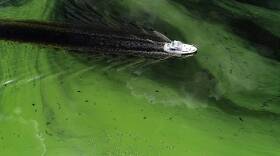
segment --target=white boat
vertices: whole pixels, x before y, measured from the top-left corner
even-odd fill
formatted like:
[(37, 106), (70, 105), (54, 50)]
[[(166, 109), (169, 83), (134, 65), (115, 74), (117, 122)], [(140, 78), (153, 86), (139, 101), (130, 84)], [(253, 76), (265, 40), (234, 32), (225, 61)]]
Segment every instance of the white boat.
[(179, 41), (175, 41), (177, 40), (170, 42), (169, 43), (165, 43), (164, 47), (164, 51), (171, 54), (179, 56), (191, 56), (197, 52), (197, 48), (193, 45), (185, 44)]

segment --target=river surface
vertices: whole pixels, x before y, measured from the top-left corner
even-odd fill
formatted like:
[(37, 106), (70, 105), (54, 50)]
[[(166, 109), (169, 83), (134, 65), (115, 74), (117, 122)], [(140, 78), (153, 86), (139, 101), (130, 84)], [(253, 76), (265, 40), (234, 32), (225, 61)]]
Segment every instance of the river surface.
[(280, 156), (280, 150), (280, 31), (280, 1), (276, 0), (259, 1), (249, 0), (78, 0), (0, 0), (0, 19), (48, 21), (55, 21), (96, 26), (119, 27), (126, 26), (129, 30), (138, 27), (157, 30), (171, 38), (194, 44), (199, 48), (198, 55), (183, 59), (149, 60), (142, 58), (107, 56), (93, 56), (87, 53), (78, 53), (31, 44), (6, 41), (0, 41), (0, 155), (11, 156), (66, 156), (112, 155), (117, 156), (155, 156), (160, 155), (189, 156)]

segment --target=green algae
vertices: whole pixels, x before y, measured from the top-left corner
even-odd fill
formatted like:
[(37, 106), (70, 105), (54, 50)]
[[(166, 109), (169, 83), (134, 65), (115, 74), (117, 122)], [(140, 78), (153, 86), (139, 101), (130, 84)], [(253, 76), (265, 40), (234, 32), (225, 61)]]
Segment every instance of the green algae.
[[(277, 10), (271, 10), (234, 1), (212, 1), (206, 4), (210, 11), (206, 14), (201, 10), (199, 15), (179, 1), (158, 0), (151, 2), (147, 0), (132, 1), (128, 0), (98, 3), (97, 8), (109, 12), (113, 12), (127, 21), (135, 22), (139, 25), (151, 27), (166, 33), (174, 39), (178, 38), (199, 45), (199, 54), (192, 58), (167, 60), (142, 68), (135, 68), (128, 70), (119, 70), (123, 65), (116, 65), (105, 58), (99, 60), (85, 55), (74, 55), (66, 51), (39, 47), (34, 45), (0, 41), (0, 80), (1, 84), (0, 97), (0, 155), (208, 155), (280, 155), (279, 147), (280, 89), (280, 67), (279, 60), (259, 54), (256, 44), (233, 31), (229, 20), (236, 19), (247, 19), (278, 37), (279, 14)], [(58, 9), (54, 1), (40, 0), (34, 0), (20, 6), (8, 6), (0, 9), (0, 18), (48, 20), (53, 16), (53, 10)], [(205, 1), (184, 1), (189, 3), (195, 8)], [(221, 13), (227, 14), (228, 21), (224, 21)]]

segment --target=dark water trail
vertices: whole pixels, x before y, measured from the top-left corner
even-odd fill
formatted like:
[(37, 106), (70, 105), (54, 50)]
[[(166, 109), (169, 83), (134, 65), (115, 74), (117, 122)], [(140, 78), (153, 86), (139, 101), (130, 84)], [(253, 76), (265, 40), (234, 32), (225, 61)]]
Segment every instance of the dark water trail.
[(154, 57), (169, 57), (171, 54), (164, 52), (163, 47), (165, 41), (151, 32), (151, 34), (135, 33), (128, 30), (115, 30), (110, 28), (102, 27), (97, 27), (93, 28), (88, 26), (80, 26), (71, 24), (53, 23), (48, 23), (32, 21), (8, 21), (2, 20), (0, 23), (0, 39), (5, 40), (24, 42), (39, 44), (44, 46), (48, 46), (58, 48), (63, 48), (69, 50), (94, 53), (113, 54), (120, 55), (124, 54), (129, 55), (136, 55)]

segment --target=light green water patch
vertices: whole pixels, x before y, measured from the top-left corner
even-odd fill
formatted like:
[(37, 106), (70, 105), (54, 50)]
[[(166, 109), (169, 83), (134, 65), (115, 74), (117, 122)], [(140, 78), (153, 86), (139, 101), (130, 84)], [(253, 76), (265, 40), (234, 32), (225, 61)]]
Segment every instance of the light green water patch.
[[(143, 11), (152, 15), (147, 21), (156, 22), (160, 19), (166, 22), (181, 32), (183, 39), (199, 45), (199, 54), (192, 58), (180, 60), (168, 60), (142, 68), (123, 70), (114, 67), (115, 62), (105, 58), (98, 60), (92, 56), (75, 54), (60, 50), (44, 48), (33, 45), (0, 41), (0, 53), (1, 57), (0, 66), (0, 155), (117, 155), (245, 155), (279, 155), (279, 114), (278, 98), (268, 103), (269, 107), (259, 108), (260, 101), (273, 97), (279, 93), (279, 62), (258, 55), (248, 43), (233, 34), (223, 25), (196, 20), (182, 5), (162, 0), (156, 1), (151, 3), (145, 0), (139, 1), (120, 1), (120, 5), (131, 10), (130, 15), (141, 23)], [(50, 6), (43, 1), (32, 1), (24, 6), (19, 7), (30, 8), (22, 15), (16, 15), (15, 11), (0, 13), (1, 17), (36, 18), (46, 19), (42, 12), (46, 9), (38, 9), (33, 4), (38, 3), (38, 7)]]
[(1, 11), (0, 15), (1, 19), (7, 19), (5, 18), (11, 19), (9, 18), (16, 19), (22, 19), (26, 20), (27, 19), (42, 20), (46, 20), (47, 17), (48, 19), (50, 9), (52, 9), (54, 2), (51, 0), (41, 0), (35, 1), (37, 0), (32, 0), (26, 2), (21, 5), (17, 6), (9, 5), (5, 7), (1, 7), (0, 10)]

